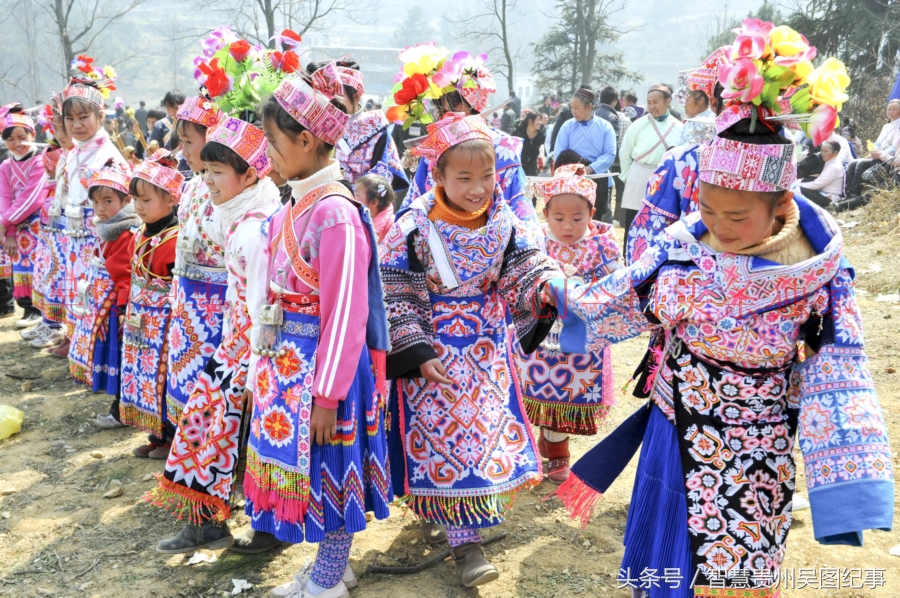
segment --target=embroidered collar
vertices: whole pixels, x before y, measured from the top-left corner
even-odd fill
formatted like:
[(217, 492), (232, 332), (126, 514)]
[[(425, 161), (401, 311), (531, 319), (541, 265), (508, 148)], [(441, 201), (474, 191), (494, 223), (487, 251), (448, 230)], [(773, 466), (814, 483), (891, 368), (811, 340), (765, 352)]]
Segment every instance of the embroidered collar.
[(288, 181), (288, 184), (291, 188), (293, 197), (298, 200), (317, 188), (326, 184), (340, 180), (342, 176), (341, 168), (339, 162), (335, 160), (331, 160), (330, 164), (309, 177), (305, 179)]

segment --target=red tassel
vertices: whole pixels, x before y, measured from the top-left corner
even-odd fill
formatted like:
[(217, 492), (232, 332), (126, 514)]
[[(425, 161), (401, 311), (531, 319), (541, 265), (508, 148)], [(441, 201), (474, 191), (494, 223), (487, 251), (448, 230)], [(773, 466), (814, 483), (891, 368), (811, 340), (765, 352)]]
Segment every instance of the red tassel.
[(575, 475), (570, 473), (569, 478), (556, 489), (556, 491), (544, 497), (545, 501), (555, 494), (562, 502), (572, 518), (580, 521), (583, 530), (594, 516), (596, 507), (603, 495), (586, 484)]
[(386, 351), (376, 350), (370, 348), (370, 356), (372, 363), (375, 376), (376, 388), (381, 395), (386, 401), (388, 394), (388, 386), (386, 376)]

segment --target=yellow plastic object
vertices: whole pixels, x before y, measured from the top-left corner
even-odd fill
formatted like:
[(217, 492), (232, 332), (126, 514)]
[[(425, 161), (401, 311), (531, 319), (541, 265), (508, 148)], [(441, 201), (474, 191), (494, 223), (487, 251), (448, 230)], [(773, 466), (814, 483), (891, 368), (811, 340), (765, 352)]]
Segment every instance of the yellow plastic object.
[(872, 151), (875, 149), (875, 145), (871, 140), (867, 140), (867, 151), (871, 152)]
[(7, 405), (0, 405), (0, 440), (4, 439), (20, 431), (24, 420), (24, 412), (14, 407)]

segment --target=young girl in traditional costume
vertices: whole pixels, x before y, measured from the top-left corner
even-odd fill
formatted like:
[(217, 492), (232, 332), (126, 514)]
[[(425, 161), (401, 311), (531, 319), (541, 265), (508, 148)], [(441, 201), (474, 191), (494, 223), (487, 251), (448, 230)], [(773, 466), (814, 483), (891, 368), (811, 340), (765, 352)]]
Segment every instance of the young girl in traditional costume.
[[(363, 76), (356, 61), (348, 59), (337, 62), (343, 88), (343, 98), (350, 115), (344, 136), (335, 147), (335, 158), (342, 166), (345, 178), (352, 183), (373, 170), (387, 176), (393, 189), (399, 192), (409, 188), (409, 181), (402, 166), (394, 140), (391, 134), (393, 125), (389, 122), (382, 110), (364, 110), (361, 101), (364, 91)], [(312, 63), (307, 66), (310, 74), (325, 63)]]
[(207, 132), (218, 124), (223, 115), (218, 107), (205, 97), (190, 97), (179, 107), (175, 129), (182, 145), (182, 155), (194, 175), (185, 185), (178, 209), (180, 226), (173, 285), (172, 316), (168, 334), (167, 405), (169, 421), (178, 424), (186, 403), (204, 367), (221, 343), (227, 278), (224, 253), (225, 235), (219, 219), (219, 214), (211, 202), (205, 180), (200, 153), (206, 142)]
[[(490, 96), (498, 90), (491, 72), (484, 65), (488, 55), (471, 56), (468, 52), (458, 52), (450, 56), (447, 50), (431, 42), (408, 48), (399, 54), (403, 65), (401, 88), (393, 96), (394, 106), (387, 111), (388, 119), (408, 127), (411, 121), (431, 122), (430, 117), (424, 117), (426, 95), (432, 99), (435, 87), (441, 89), (442, 96), (430, 100), (439, 119), (448, 112), (460, 112), (470, 115), (478, 115), (487, 108)], [(521, 164), (522, 140), (495, 129), (489, 129), (494, 147), (497, 179), (504, 198), (514, 212), (529, 229), (540, 230), (540, 224), (530, 199), (525, 196), (525, 174)], [(406, 209), (413, 200), (429, 191), (433, 186), (433, 165), (426, 160), (419, 160), (412, 185), (401, 206), (401, 210)], [(425, 76), (429, 83), (421, 93), (410, 92), (415, 86), (413, 82), (416, 75)], [(418, 72), (419, 65), (428, 61), (418, 61), (424, 53), (433, 57), (432, 68), (424, 72)]]
[(381, 243), (393, 224), (394, 220), (394, 211), (393, 207), (394, 193), (388, 178), (377, 174), (369, 174), (357, 179), (354, 185), (354, 192), (356, 200), (369, 208), (378, 243)]
[[(247, 122), (227, 116), (208, 133), (208, 140), (200, 152), (208, 194), (225, 234), (225, 253), (228, 281), (222, 341), (200, 375), (180, 418), (164, 475), (159, 480), (159, 486), (146, 498), (150, 502), (187, 518), (189, 523), (176, 537), (160, 541), (156, 550), (165, 553), (189, 552), (201, 548), (229, 548), (234, 541), (227, 524), (240, 450), (245, 444), (243, 420), (252, 406), (243, 403), (251, 355), (251, 321), (256, 318), (266, 301), (265, 288), (259, 279), (266, 270), (268, 242), (262, 227), (281, 205), (279, 188), (266, 176), (270, 168), (265, 154), (267, 144), (262, 130)], [(258, 553), (282, 544), (271, 533), (252, 531), (241, 537), (237, 550)], [(253, 278), (256, 285), (248, 285), (248, 278)]]
[[(893, 512), (893, 477), (888, 436), (863, 349), (860, 313), (853, 294), (853, 274), (843, 257), (841, 230), (827, 213), (789, 190), (797, 177), (792, 143), (780, 134), (773, 98), (785, 99), (813, 138), (828, 137), (849, 80), (842, 64), (832, 58), (805, 77), (803, 61), (815, 52), (780, 40), (801, 37), (786, 27), (759, 32), (760, 68), (772, 68), (776, 55), (794, 59), (783, 78), (767, 77), (761, 91), (753, 81), (755, 70), (739, 81), (729, 77), (736, 55), (719, 71), (725, 94), (748, 103), (732, 102), (717, 120), (718, 137), (699, 151), (699, 210), (656, 235), (637, 261), (588, 286), (553, 280), (553, 295), (566, 311), (559, 344), (565, 352), (596, 352), (648, 329), (661, 330), (661, 344), (651, 348), (635, 393), (652, 400), (573, 466), (569, 480), (557, 491), (572, 511), (586, 520), (597, 501), (643, 441), (625, 534), (621, 581), (650, 596), (776, 596), (791, 522), (795, 475), (793, 452), (795, 431), (804, 457), (815, 539), (823, 543), (861, 545), (863, 529), (891, 529)], [(803, 334), (807, 347), (806, 360), (798, 364), (797, 339)], [(646, 580), (644, 571), (674, 572), (669, 579)], [(813, 109), (833, 118), (807, 121), (801, 115)], [(761, 106), (751, 103), (761, 93)]]
[(253, 408), (244, 491), (252, 527), (288, 542), (319, 542), (315, 563), (277, 591), (296, 597), (346, 597), (356, 581), (348, 562), (353, 535), (366, 528), (366, 511), (372, 511), (378, 520), (388, 517), (391, 498), (385, 431), (386, 382), (383, 375), (388, 336), (374, 234), (367, 211), (355, 201), (348, 185), (342, 182), (340, 164), (330, 157), (334, 145), (343, 138), (348, 117), (337, 95), (344, 91), (335, 64), (328, 64), (308, 78), (295, 76), (284, 80), (262, 107), (263, 125), (269, 145), (267, 153), (272, 165), (293, 189), (293, 198), (271, 219), (266, 268), (253, 273), (267, 291), (267, 303), (259, 312), (259, 335), (254, 327), (256, 361), (250, 368)]
[(121, 318), (125, 313), (129, 298), (132, 270), (133, 230), (142, 224), (134, 209), (129, 192), (131, 172), (121, 170), (111, 160), (103, 169), (83, 171), (83, 184), (87, 187), (94, 215), (94, 224), (100, 243), (86, 277), (87, 285), (80, 300), (86, 311), (77, 322), (69, 355), (71, 373), (75, 380), (89, 386), (93, 391), (114, 395), (116, 399), (107, 417), (122, 427), (118, 420), (118, 407), (120, 392), (121, 343)]
[(0, 129), (10, 155), (0, 166), (0, 236), (3, 240), (6, 257), (12, 262), (13, 294), (17, 304), (24, 310), (24, 317), (16, 322), (16, 327), (25, 328), (41, 323), (41, 314), (32, 303), (32, 285), (33, 257), (40, 231), (40, 211), (44, 197), (44, 168), (41, 153), (30, 144), (34, 142), (35, 128), (33, 119), (25, 113), (21, 105), (12, 104), (0, 108)]
[(76, 322), (83, 310), (79, 300), (79, 286), (84, 288), (86, 276), (99, 243), (92, 218), (93, 214), (86, 187), (82, 184), (81, 173), (83, 169), (101, 169), (111, 158), (122, 170), (127, 168), (126, 162), (102, 125), (104, 100), (114, 88), (115, 74), (110, 66), (103, 69), (93, 67), (91, 59), (84, 57), (75, 62), (78, 73), (64, 90), (62, 110), (66, 132), (72, 136), (75, 146), (66, 156), (66, 204), (61, 211), (66, 239), (66, 319), (67, 339), (51, 350), (51, 354), (60, 357), (67, 357)]
[(45, 166), (47, 170), (49, 187), (42, 210), (42, 233), (46, 246), (45, 270), (36, 268), (34, 278), (42, 280), (41, 298), (42, 324), (35, 329), (23, 332), (23, 338), (29, 339), (34, 348), (49, 348), (65, 340), (66, 336), (64, 332), (66, 292), (65, 284), (66, 238), (61, 217), (66, 200), (67, 188), (66, 165), (67, 155), (74, 147), (73, 139), (65, 129), (62, 113), (62, 99), (59, 93), (46, 108), (52, 123), (53, 140), (50, 147), (45, 149)]
[[(557, 484), (565, 481), (569, 475), (568, 435), (594, 435), (615, 402), (610, 349), (606, 349), (597, 354), (565, 355), (560, 352), (558, 335), (555, 329), (531, 355), (516, 354), (522, 378), (523, 399), (529, 421), (542, 429), (538, 445), (542, 457), (548, 459), (548, 480)], [(596, 183), (584, 177), (584, 166), (570, 165), (557, 168), (553, 177), (536, 183), (535, 188), (545, 201), (544, 216), (545, 253), (561, 264), (568, 276), (587, 282), (603, 277), (620, 267), (620, 253), (612, 225), (591, 220), (595, 212)]]
[(124, 321), (120, 422), (147, 432), (150, 436), (149, 443), (133, 450), (134, 456), (157, 459), (167, 458), (174, 429), (167, 413), (165, 400), (167, 374), (168, 330), (171, 319), (170, 298), (178, 232), (178, 221), (175, 209), (181, 195), (183, 176), (175, 169), (177, 161), (163, 150), (133, 169), (129, 191), (134, 199), (135, 211), (144, 224), (134, 236), (130, 296)]
[(561, 274), (535, 244), (530, 243), (520, 220), (514, 217), (496, 182), (493, 137), (481, 117), (452, 113), (428, 128), (428, 139), (412, 151), (429, 159), (436, 186), (401, 213), (381, 247), (381, 264), (389, 316), (392, 348), (388, 358), (388, 376), (395, 379), (396, 399), (392, 401), (391, 460), (396, 492), (412, 512), (429, 523), (444, 525), (462, 583), (469, 588), (495, 580), (500, 574), (485, 558), (478, 529), (499, 525), (515, 494), (540, 482), (541, 470), (522, 402), (507, 335), (506, 308), (508, 304), (523, 350), (532, 352), (548, 333), (556, 315), (541, 306), (538, 293), (544, 281)]

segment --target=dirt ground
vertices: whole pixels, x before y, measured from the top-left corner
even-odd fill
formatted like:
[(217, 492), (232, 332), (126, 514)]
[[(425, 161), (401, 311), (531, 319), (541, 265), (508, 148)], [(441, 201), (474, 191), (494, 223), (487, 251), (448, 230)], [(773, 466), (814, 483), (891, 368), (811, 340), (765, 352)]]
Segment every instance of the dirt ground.
[[(22, 432), (0, 443), (0, 596), (113, 596), (117, 598), (230, 596), (233, 578), (244, 579), (254, 585), (242, 595), (259, 596), (292, 576), (314, 553), (314, 546), (298, 545), (260, 556), (242, 556), (227, 551), (216, 553), (217, 562), (188, 565), (189, 556), (163, 556), (153, 550), (156, 540), (175, 534), (182, 526), (162, 511), (148, 507), (139, 498), (152, 486), (151, 474), (163, 469), (163, 462), (133, 458), (129, 452), (145, 438), (131, 429), (99, 431), (91, 421), (108, 407), (109, 397), (84, 391), (70, 380), (66, 363), (20, 343), (11, 318), (0, 321), (0, 375), (0, 404), (16, 405), (26, 413)], [(361, 582), (353, 597), (469, 597), (630, 596), (615, 581), (623, 550), (621, 543), (637, 458), (601, 502), (598, 516), (583, 530), (568, 518), (558, 499), (542, 500), (554, 487), (547, 482), (518, 498), (507, 522), (484, 536), (506, 531), (507, 537), (486, 550), (501, 572), (501, 579), (478, 590), (465, 590), (457, 581), (451, 561), (442, 562), (418, 574), (406, 576), (366, 574), (368, 565), (414, 565), (435, 552), (418, 539), (417, 525), (395, 508), (390, 519), (374, 523), (355, 540), (350, 560)], [(895, 200), (889, 208), (861, 224), (845, 229), (847, 258), (856, 266), (872, 371), (895, 445), (900, 443), (900, 303), (876, 302), (878, 293), (896, 293), (900, 282), (900, 229)], [(809, 510), (796, 512), (785, 564), (787, 570), (805, 567), (882, 570), (885, 586), (872, 589), (786, 589), (784, 596), (890, 597), (900, 595), (900, 559), (887, 551), (900, 542), (898, 533), (867, 531), (863, 548), (821, 546), (814, 541)], [(620, 390), (643, 353), (647, 339), (640, 338), (613, 348), (616, 384)], [(600, 434), (604, 435), (639, 406), (639, 401), (620, 392), (619, 402)], [(572, 441), (574, 457), (592, 447), (596, 439), (580, 438)], [(248, 525), (248, 517), (239, 512), (231, 522), (235, 531)], [(117, 483), (125, 490), (119, 498), (102, 497)], [(805, 494), (802, 461), (798, 461), (798, 489)], [(852, 213), (843, 220), (863, 219), (862, 214)]]

